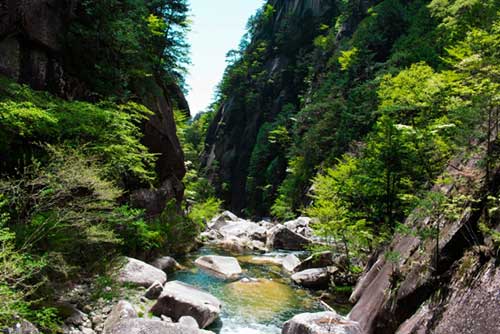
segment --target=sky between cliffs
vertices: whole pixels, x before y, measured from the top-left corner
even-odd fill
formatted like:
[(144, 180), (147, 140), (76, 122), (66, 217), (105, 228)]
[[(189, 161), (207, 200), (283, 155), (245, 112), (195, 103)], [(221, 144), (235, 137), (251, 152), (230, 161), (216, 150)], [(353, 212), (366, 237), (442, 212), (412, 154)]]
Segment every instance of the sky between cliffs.
[(188, 38), (191, 45), (191, 56), (192, 62), (187, 80), (190, 90), (187, 98), (193, 115), (205, 110), (212, 101), (215, 87), (222, 78), (226, 65), (225, 56), (228, 51), (237, 47), (241, 38), (245, 32), (248, 19), (263, 4), (264, 0), (190, 0), (193, 23)]

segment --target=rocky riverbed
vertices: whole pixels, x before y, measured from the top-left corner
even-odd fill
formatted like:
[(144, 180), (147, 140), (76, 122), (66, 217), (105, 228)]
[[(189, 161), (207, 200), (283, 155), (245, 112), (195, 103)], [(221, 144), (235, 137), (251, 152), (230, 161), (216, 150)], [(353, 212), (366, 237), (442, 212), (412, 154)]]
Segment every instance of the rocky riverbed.
[[(357, 327), (330, 309), (323, 299), (327, 298), (330, 303), (337, 298), (336, 310), (344, 315), (350, 309), (344, 298), (326, 293), (329, 284), (348, 285), (353, 283), (353, 279), (346, 273), (344, 259), (329, 252), (310, 254), (308, 246), (322, 241), (313, 237), (310, 219), (305, 217), (279, 225), (264, 221), (254, 222), (243, 220), (228, 211), (210, 221), (206, 230), (200, 237), (204, 244), (199, 250), (177, 260), (167, 256), (160, 257), (148, 263), (132, 258), (124, 258), (118, 261), (108, 280), (101, 277), (87, 281), (75, 286), (61, 298), (59, 308), (64, 308), (67, 315), (63, 328), (64, 334), (132, 334), (137, 333), (194, 334), (198, 333), (237, 334), (320, 333), (333, 333), (332, 324), (348, 333), (356, 333)], [(14, 333), (37, 333), (28, 331), (18, 331)]]

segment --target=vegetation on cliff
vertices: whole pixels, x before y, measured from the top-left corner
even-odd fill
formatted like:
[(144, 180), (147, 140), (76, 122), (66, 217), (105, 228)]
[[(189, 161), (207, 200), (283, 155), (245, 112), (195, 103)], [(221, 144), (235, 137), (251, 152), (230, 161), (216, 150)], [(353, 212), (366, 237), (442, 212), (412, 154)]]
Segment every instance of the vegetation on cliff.
[(154, 113), (145, 106), (149, 95), (160, 87), (183, 86), (188, 47), (184, 35), (188, 26), (188, 2), (183, 0), (135, 1), (100, 1), (86, 0), (79, 3), (70, 24), (67, 36), (53, 36), (65, 42), (64, 55), (66, 69), (83, 84), (88, 92), (81, 101), (69, 101), (54, 96), (47, 92), (37, 92), (25, 85), (18, 84), (5, 77), (0, 78), (0, 327), (4, 328), (21, 318), (31, 320), (45, 332), (57, 332), (58, 313), (50, 306), (59, 284), (104, 271), (113, 257), (122, 254), (145, 257), (159, 250), (175, 250), (183, 241), (191, 243), (198, 218), (184, 217), (180, 203), (169, 202), (161, 215), (149, 218), (141, 208), (134, 208), (128, 203), (129, 193), (138, 187), (148, 188), (159, 185), (159, 178), (155, 163), (158, 157), (147, 148), (143, 141), (145, 123)]
[[(228, 205), (233, 205), (230, 193), (244, 182), (244, 212), (250, 215), (271, 215), (280, 219), (288, 219), (302, 212), (320, 218), (319, 233), (343, 240), (354, 250), (369, 251), (396, 229), (414, 208), (421, 204), (453, 155), (472, 145), (488, 140), (491, 147), (487, 163), (496, 164), (495, 148), (499, 97), (499, 5), (497, 1), (418, 0), (412, 1), (385, 0), (372, 2), (365, 13), (362, 7), (369, 2), (335, 2), (335, 9), (324, 13), (329, 18), (315, 18), (312, 26), (301, 23), (307, 33), (292, 25), (304, 39), (295, 50), (291, 39), (281, 39), (289, 21), (311, 19), (309, 15), (267, 6), (250, 23), (250, 42), (244, 43), (236, 59), (228, 68), (220, 89), (219, 104), (225, 108), (223, 121), (215, 117), (219, 130), (217, 139), (208, 137), (210, 151), (220, 152), (217, 157), (227, 161), (232, 156), (217, 145), (225, 139), (234, 137), (229, 127), (258, 127), (255, 137), (245, 138), (248, 161), (241, 164), (238, 176), (227, 163), (216, 175), (223, 178), (215, 183), (223, 198), (230, 198)], [(286, 56), (289, 63), (277, 73), (270, 69), (270, 62), (280, 62)], [(238, 113), (261, 115), (257, 123), (237, 117)], [(307, 34), (314, 33), (313, 46), (309, 45)], [(288, 75), (286, 83), (279, 80), (280, 75)], [(292, 85), (291, 95), (282, 95)], [(271, 89), (280, 81), (280, 90)], [(245, 106), (252, 106), (253, 112), (247, 111)], [(277, 98), (287, 103), (276, 104)]]

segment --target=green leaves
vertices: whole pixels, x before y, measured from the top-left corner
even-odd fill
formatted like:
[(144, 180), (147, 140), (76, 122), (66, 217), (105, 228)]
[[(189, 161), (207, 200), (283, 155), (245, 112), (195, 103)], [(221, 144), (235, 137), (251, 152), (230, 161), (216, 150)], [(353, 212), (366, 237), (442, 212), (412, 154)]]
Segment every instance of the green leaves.
[[(134, 177), (144, 182), (153, 182), (155, 177), (153, 167), (155, 158), (140, 141), (142, 136), (140, 125), (153, 113), (144, 106), (133, 102), (118, 105), (109, 101), (105, 101), (94, 104), (78, 101), (67, 101), (56, 98), (48, 94), (32, 91), (25, 86), (15, 84), (3, 78), (1, 82), (6, 84), (5, 88), (0, 93), (0, 137), (2, 141), (0, 145), (0, 151), (12, 159), (6, 163), (16, 164), (20, 155), (31, 150), (30, 143), (35, 142), (42, 144), (63, 144), (72, 147), (80, 147), (82, 151), (89, 155), (100, 158), (104, 166), (105, 175), (111, 179), (118, 180), (127, 175)], [(18, 152), (11, 152), (13, 146), (18, 145)]]

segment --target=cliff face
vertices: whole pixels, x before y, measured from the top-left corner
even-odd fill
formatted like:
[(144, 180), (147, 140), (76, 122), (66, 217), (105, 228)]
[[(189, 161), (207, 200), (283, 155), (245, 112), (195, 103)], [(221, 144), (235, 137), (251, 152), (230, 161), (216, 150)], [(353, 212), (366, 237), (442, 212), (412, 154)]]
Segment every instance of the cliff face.
[[(304, 78), (308, 72), (301, 70), (296, 71), (298, 63), (304, 60), (300, 57), (312, 49), (314, 40), (321, 23), (329, 23), (336, 12), (335, 1), (329, 0), (314, 0), (298, 1), (273, 0), (268, 3), (273, 7), (274, 11), (271, 21), (260, 26), (254, 34), (249, 50), (255, 49), (259, 43), (265, 43), (266, 47), (265, 55), (260, 56), (261, 63), (256, 71), (263, 73), (263, 78), (255, 80), (249, 72), (243, 82), (237, 83), (222, 102), (207, 135), (206, 164), (208, 168), (216, 166), (216, 172), (212, 176), (213, 180), (217, 174), (216, 185), (224, 199), (233, 211), (238, 212), (247, 207), (252, 200), (248, 182), (252, 154), (257, 155), (254, 151), (259, 132), (264, 124), (276, 120), (286, 106), (298, 107), (300, 94), (304, 88)], [(282, 155), (274, 158), (276, 169), (272, 172), (275, 188), (284, 177), (286, 172), (286, 159)], [(286, 39), (280, 41), (277, 36), (281, 33), (286, 35)], [(252, 101), (252, 94), (258, 94), (261, 98)], [(243, 58), (251, 56), (243, 54)]]
[[(45, 0), (27, 1), (7, 0), (0, 3), (0, 72), (20, 82), (25, 83), (38, 90), (45, 90), (67, 99), (88, 99), (93, 88), (88, 86), (70, 73), (64, 61), (68, 46), (65, 42), (65, 33), (77, 13), (78, 0)], [(183, 193), (182, 179), (185, 173), (183, 153), (176, 132), (173, 111), (174, 104), (180, 108), (189, 112), (186, 100), (179, 87), (159, 80), (151, 79), (150, 90), (138, 99), (155, 113), (144, 125), (144, 144), (154, 153), (159, 154), (156, 167), (160, 183), (160, 191), (139, 190), (133, 195), (134, 203), (148, 209), (151, 214), (158, 214), (167, 198), (182, 199)]]

